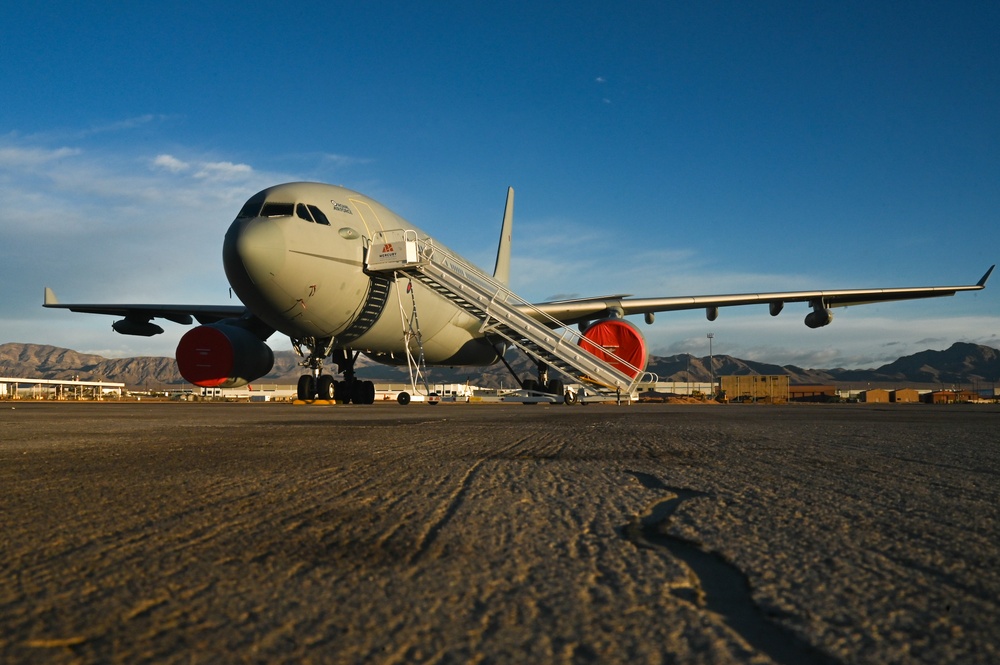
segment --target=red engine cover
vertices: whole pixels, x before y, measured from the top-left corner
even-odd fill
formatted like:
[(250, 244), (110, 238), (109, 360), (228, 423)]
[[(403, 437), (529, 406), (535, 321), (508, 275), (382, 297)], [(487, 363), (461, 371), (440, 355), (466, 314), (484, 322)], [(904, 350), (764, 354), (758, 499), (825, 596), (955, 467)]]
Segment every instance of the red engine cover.
[[(621, 319), (607, 319), (593, 323), (583, 334), (584, 339), (580, 340), (580, 346), (633, 378), (646, 368), (647, 361), (647, 352), (644, 339), (640, 331), (630, 323)], [(613, 353), (618, 359), (610, 357)]]
[(198, 326), (187, 332), (181, 339), (176, 350), (176, 358), (181, 375), (192, 384), (204, 387), (217, 387), (230, 380), (234, 362), (234, 348), (228, 337), (220, 330), (211, 326)]

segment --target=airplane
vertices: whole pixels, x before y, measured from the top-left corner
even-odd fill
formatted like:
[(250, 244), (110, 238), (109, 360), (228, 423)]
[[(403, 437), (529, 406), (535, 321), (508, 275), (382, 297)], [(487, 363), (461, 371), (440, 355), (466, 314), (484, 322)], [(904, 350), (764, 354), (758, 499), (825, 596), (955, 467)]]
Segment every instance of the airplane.
[[(548, 378), (549, 366), (572, 379), (591, 380), (598, 391), (632, 389), (645, 370), (647, 355), (642, 332), (624, 317), (641, 314), (652, 325), (656, 313), (702, 308), (711, 322), (725, 306), (766, 305), (772, 317), (781, 313), (787, 303), (807, 303), (806, 326), (816, 329), (832, 323), (834, 307), (943, 296), (983, 289), (995, 265), (990, 267), (978, 282), (969, 285), (782, 292), (643, 298), (620, 294), (530, 304), (509, 291), (514, 191), (509, 187), (493, 274), (487, 274), (373, 199), (341, 186), (296, 181), (269, 187), (247, 199), (223, 239), (223, 265), (228, 281), (242, 305), (64, 304), (46, 286), (43, 307), (123, 317), (111, 325), (119, 334), (149, 336), (164, 332), (154, 318), (195, 327), (184, 334), (175, 350), (179, 371), (192, 384), (205, 387), (241, 387), (269, 373), (275, 360), (267, 341), (276, 331), (288, 337), (307, 371), (298, 381), (298, 398), (371, 404), (375, 397), (374, 383), (356, 377), (355, 363), (361, 353), (378, 362), (400, 365), (419, 359), (419, 365), (482, 366), (503, 362), (508, 349), (517, 346), (538, 361), (538, 379), (513, 377), (527, 390), (563, 397), (563, 380)], [(326, 359), (334, 361), (341, 379), (323, 370)]]

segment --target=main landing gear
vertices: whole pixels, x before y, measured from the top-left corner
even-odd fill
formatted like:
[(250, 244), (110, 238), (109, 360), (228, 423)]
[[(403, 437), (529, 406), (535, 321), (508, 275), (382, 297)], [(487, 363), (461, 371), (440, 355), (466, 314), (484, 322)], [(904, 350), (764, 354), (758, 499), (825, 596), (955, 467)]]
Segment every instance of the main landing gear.
[[(557, 378), (549, 378), (548, 367), (540, 361), (537, 365), (537, 379), (531, 378), (525, 378), (519, 382), (523, 390), (528, 391), (528, 395), (541, 393), (554, 396), (557, 403), (575, 404), (577, 400), (576, 394), (566, 390), (563, 381)], [(528, 404), (533, 403), (529, 401), (524, 403)]]
[[(373, 382), (360, 380), (355, 375), (354, 366), (359, 353), (346, 349), (332, 349), (332, 339), (293, 340), (293, 347), (298, 355), (304, 356), (303, 347), (308, 349), (309, 353), (299, 365), (309, 369), (311, 373), (300, 376), (297, 386), (297, 398), (302, 401), (323, 400), (334, 400), (340, 403), (371, 404), (375, 402), (375, 387)], [(336, 380), (333, 375), (323, 373), (323, 362), (328, 356), (332, 357), (344, 379)]]

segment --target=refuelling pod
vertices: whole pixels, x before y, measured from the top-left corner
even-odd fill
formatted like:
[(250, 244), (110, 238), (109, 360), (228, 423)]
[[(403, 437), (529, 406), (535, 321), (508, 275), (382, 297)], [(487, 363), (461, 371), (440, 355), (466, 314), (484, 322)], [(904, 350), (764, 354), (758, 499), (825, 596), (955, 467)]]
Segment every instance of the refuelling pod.
[(163, 328), (155, 324), (148, 320), (138, 320), (126, 318), (112, 323), (113, 330), (120, 334), (150, 337), (164, 332)]
[(176, 358), (181, 375), (190, 383), (204, 387), (234, 388), (243, 386), (270, 372), (274, 363), (274, 356), (271, 348), (252, 333), (242, 328), (224, 324), (210, 324), (196, 327), (186, 333), (181, 339), (176, 350)]
[(585, 329), (579, 345), (586, 350), (621, 371), (634, 378), (647, 367), (647, 351), (644, 338), (636, 327), (624, 319), (604, 319), (594, 323)]

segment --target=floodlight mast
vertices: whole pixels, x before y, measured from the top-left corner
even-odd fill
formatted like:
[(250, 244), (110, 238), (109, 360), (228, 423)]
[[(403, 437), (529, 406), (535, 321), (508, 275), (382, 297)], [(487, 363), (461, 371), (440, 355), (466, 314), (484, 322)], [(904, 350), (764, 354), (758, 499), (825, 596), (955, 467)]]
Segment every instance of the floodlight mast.
[(707, 337), (709, 341), (710, 351), (710, 371), (711, 383), (712, 397), (714, 400), (716, 392), (715, 388), (714, 367), (714, 358), (712, 350), (712, 342), (714, 338), (714, 333), (712, 332), (707, 333)]

